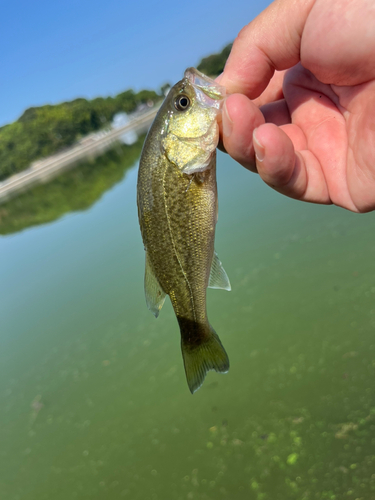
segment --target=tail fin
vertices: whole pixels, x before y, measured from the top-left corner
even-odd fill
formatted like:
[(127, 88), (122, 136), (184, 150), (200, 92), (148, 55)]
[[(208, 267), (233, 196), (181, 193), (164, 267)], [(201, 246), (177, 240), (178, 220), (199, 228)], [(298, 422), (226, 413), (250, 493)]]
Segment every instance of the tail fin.
[[(187, 335), (181, 328), (182, 340), (181, 345), (187, 381), (190, 390), (192, 394), (200, 388), (208, 371), (214, 370), (220, 373), (227, 373), (229, 369), (229, 359), (225, 350), (218, 336), (211, 326), (208, 324), (204, 335), (197, 336), (195, 335)], [(194, 333), (197, 334), (197, 324), (195, 324)]]

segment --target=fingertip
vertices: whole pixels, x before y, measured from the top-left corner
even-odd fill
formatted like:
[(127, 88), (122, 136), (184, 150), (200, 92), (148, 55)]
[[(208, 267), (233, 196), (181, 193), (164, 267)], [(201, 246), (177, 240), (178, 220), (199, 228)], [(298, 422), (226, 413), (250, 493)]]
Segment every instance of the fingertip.
[(224, 108), (226, 111), (227, 115), (231, 121), (231, 122), (236, 121), (239, 119), (243, 119), (243, 115), (246, 113), (248, 106), (250, 102), (248, 98), (241, 94), (232, 94), (225, 99), (224, 104)]
[[(223, 135), (225, 138), (229, 138), (232, 132), (233, 128), (233, 120), (231, 116), (231, 108), (234, 106), (231, 106), (231, 100), (229, 103), (229, 110), (228, 107), (228, 103), (227, 105), (228, 98), (227, 98), (224, 103), (222, 117), (222, 127)], [(234, 115), (236, 115), (235, 108), (234, 109)], [(232, 113), (233, 115), (233, 111), (232, 109)]]
[(265, 152), (265, 148), (261, 141), (257, 136), (257, 132), (258, 128), (255, 128), (253, 134), (253, 142), (255, 154), (257, 161), (261, 162), (264, 160)]
[(252, 134), (254, 129), (265, 122), (263, 116), (259, 110), (246, 96), (239, 94), (234, 94), (227, 97), (224, 104), (222, 116), (222, 138), (225, 149), (234, 159), (245, 167), (253, 171), (256, 171), (255, 167), (253, 141)]
[(273, 124), (264, 124), (253, 131), (253, 139), (257, 168), (259, 174), (266, 183), (276, 188), (281, 188), (287, 185), (293, 174), (295, 163), (295, 153), (292, 141), (280, 128)]

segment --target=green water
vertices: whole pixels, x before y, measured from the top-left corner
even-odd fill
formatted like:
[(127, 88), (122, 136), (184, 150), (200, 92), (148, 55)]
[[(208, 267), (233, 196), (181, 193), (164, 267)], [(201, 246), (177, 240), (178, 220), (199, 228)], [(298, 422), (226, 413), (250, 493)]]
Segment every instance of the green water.
[[(165, 305), (157, 321), (146, 308), (143, 293), (144, 252), (138, 227), (135, 199), (136, 167), (125, 172), (120, 158), (118, 164), (124, 178), (75, 212), (56, 209), (63, 216), (43, 225), (43, 219), (12, 225), (12, 204), (7, 207), (5, 236), (0, 237), (1, 337), (0, 348), (0, 500), (130, 499), (135, 500), (245, 500), (375, 499), (375, 230), (375, 214), (355, 215), (336, 208), (309, 205), (286, 199), (263, 185), (260, 180), (220, 153), (218, 169), (220, 208), (216, 248), (232, 282), (232, 292), (209, 290), (208, 316), (230, 355), (231, 368), (227, 376), (210, 372), (202, 388), (193, 397), (187, 389), (180, 350), (178, 327), (169, 303)], [(41, 197), (48, 192), (48, 185), (38, 189)], [(18, 197), (18, 207), (27, 202)], [(15, 218), (23, 211), (14, 209)]]

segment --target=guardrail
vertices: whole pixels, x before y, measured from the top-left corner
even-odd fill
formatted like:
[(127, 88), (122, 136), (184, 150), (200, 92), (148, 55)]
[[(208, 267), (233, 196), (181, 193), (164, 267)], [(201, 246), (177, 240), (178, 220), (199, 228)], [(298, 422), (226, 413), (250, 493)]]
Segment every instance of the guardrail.
[(147, 130), (151, 124), (161, 104), (159, 104), (148, 111), (137, 117), (127, 124), (122, 127), (97, 134), (90, 135), (87, 139), (91, 138), (90, 142), (85, 141), (83, 144), (77, 144), (66, 150), (44, 159), (35, 162), (27, 169), (6, 179), (0, 183), (0, 203), (6, 201), (17, 193), (26, 189), (36, 182), (45, 182), (53, 177), (60, 171), (73, 165), (84, 158), (98, 156), (111, 147), (113, 143), (119, 140), (121, 136), (127, 132), (134, 131), (139, 133)]

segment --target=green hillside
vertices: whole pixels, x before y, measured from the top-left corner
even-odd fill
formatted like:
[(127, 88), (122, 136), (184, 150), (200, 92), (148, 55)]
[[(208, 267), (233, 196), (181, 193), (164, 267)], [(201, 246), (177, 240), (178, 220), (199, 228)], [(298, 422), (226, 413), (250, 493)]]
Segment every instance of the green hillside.
[[(130, 89), (123, 92), (114, 97), (100, 97), (90, 100), (79, 98), (72, 101), (54, 105), (46, 105), (27, 109), (18, 120), (10, 124), (0, 127), (0, 181), (29, 167), (31, 163), (37, 159), (51, 155), (62, 149), (71, 145), (83, 136), (100, 129), (109, 124), (116, 113), (122, 111), (129, 113), (135, 110), (137, 106), (150, 100), (159, 100), (162, 94), (151, 90), (143, 90), (137, 93)], [(231, 44), (225, 47), (220, 53), (211, 55), (202, 59), (197, 68), (204, 73), (210, 76), (216, 76), (222, 72), (231, 48)]]
[(198, 64), (197, 69), (206, 75), (215, 77), (222, 73), (224, 69), (225, 64), (231, 50), (232, 44), (228, 44), (220, 53), (210, 55), (202, 59), (200, 63)]
[(139, 104), (145, 103), (149, 100), (160, 100), (160, 95), (151, 90), (143, 90), (137, 93), (132, 90), (128, 90), (114, 97), (100, 98), (89, 100), (81, 98), (72, 101), (54, 105), (46, 105), (27, 109), (17, 121), (0, 128), (0, 180), (29, 167), (30, 163), (39, 158), (48, 156), (72, 144), (84, 135), (98, 130), (111, 122), (113, 115), (120, 111), (133, 112)]

